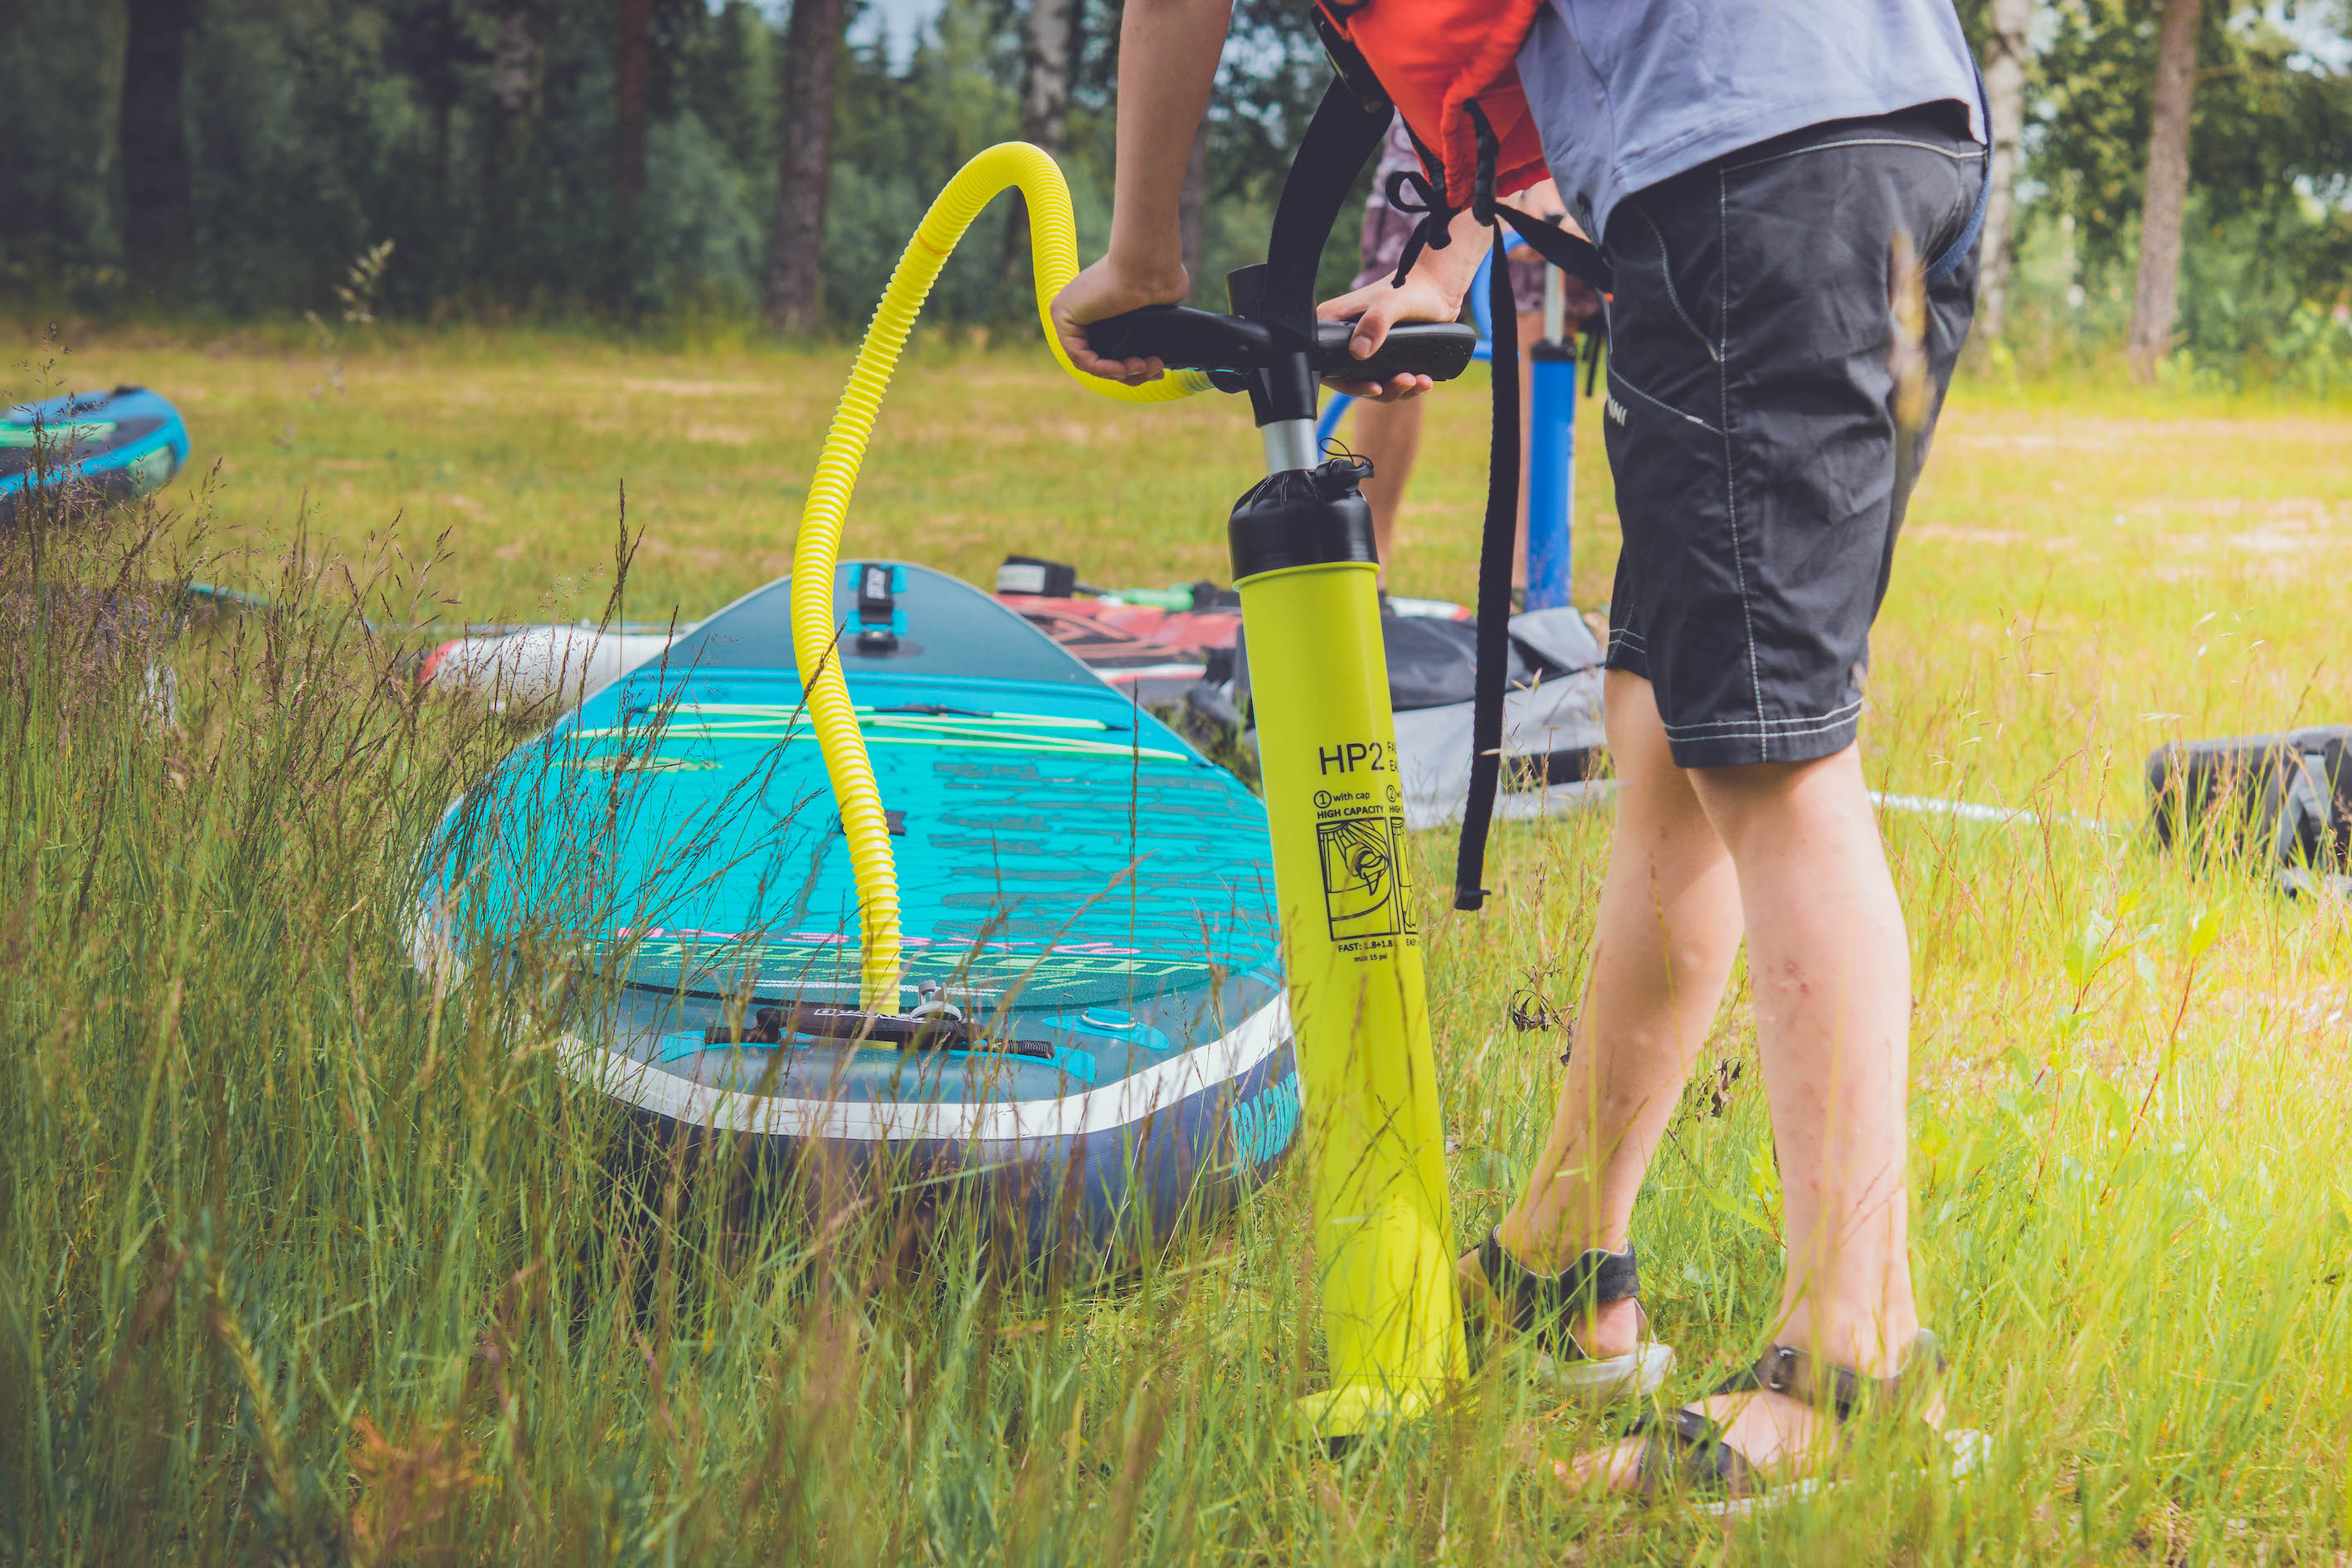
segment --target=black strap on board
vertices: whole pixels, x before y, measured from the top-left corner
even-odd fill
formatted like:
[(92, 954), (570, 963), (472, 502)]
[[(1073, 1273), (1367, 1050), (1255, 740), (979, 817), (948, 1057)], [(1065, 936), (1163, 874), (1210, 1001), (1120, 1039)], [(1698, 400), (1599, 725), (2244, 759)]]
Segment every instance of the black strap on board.
[(1454, 908), (1469, 912), (1482, 909), (1487, 892), (1483, 884), (1485, 853), (1502, 764), (1502, 721), (1509, 648), (1511, 570), (1516, 540), (1520, 454), (1517, 310), (1492, 189), (1496, 144), (1474, 103), (1470, 107), (1479, 132), (1478, 184), (1473, 198), (1473, 215), (1494, 227), (1495, 240), (1488, 268), (1492, 400), (1488, 492), (1482, 538), (1476, 601), (1476, 670), (1474, 689), (1471, 767), (1456, 867)]
[(1613, 273), (1607, 260), (1590, 240), (1571, 234), (1552, 222), (1532, 216), (1497, 201), (1493, 207), (1497, 217), (1508, 224), (1523, 241), (1547, 262), (1606, 295), (1613, 291)]

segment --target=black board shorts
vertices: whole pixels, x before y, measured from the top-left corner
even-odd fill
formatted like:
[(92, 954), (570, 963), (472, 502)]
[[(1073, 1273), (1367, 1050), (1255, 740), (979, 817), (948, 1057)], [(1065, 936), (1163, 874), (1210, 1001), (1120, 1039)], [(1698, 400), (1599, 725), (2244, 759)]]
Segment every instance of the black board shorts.
[(1864, 703), (1870, 627), (1887, 588), (1895, 537), (1927, 432), (1899, 474), (1890, 296), (1894, 235), (1906, 228), (1929, 268), (1961, 243), (1969, 252), (1928, 289), (1926, 335), (1932, 426), (1972, 316), (1978, 269), (1970, 219), (1982, 177), (1981, 153), (1958, 105), (1937, 105), (1891, 117), (1823, 124), (1744, 149), (1631, 195), (1610, 215), (1605, 247), (1617, 284), (1609, 314), (1611, 357), (1604, 428), (1624, 541), (1611, 605), (1610, 665), (1650, 680), (1676, 764), (1696, 767), (1812, 760), (1852, 744)]

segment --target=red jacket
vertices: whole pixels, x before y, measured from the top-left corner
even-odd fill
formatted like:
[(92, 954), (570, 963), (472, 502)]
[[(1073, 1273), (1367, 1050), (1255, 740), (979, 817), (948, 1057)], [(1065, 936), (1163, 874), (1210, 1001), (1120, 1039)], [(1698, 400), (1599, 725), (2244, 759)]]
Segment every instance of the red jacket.
[[(1404, 120), (1450, 206), (1462, 209), (1472, 202), (1477, 161), (1477, 132), (1467, 107), (1475, 102), (1497, 140), (1495, 195), (1507, 196), (1548, 178), (1540, 139), (1517, 71), (1516, 58), (1544, 0), (1369, 0), (1349, 6), (1345, 0), (1316, 0), (1328, 26), (1359, 55)], [(1335, 60), (1348, 75), (1350, 67), (1335, 48)]]

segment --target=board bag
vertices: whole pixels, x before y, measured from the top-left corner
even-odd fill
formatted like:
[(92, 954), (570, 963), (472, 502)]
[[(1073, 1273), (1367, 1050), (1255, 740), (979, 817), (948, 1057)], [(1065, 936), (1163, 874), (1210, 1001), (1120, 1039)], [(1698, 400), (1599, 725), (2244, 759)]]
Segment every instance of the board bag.
[(2167, 744), (2150, 754), (2145, 766), (2152, 804), (2152, 826), (2158, 847), (2198, 855), (2242, 855), (2271, 868), (2282, 890), (2302, 893), (2326, 884), (2352, 894), (2352, 726), (2323, 726), (2280, 733)]

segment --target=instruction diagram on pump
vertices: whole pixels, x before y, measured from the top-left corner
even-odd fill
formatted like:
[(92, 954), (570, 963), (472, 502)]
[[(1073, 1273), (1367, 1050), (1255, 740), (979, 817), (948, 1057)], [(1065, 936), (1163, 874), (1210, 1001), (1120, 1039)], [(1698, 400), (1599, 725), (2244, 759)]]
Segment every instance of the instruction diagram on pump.
[(1390, 945), (1371, 939), (1413, 937), (1414, 927), (1405, 871), (1405, 823), (1396, 812), (1395, 787), (1318, 792), (1315, 797), (1318, 844), (1328, 932), (1335, 944), (1377, 947)]

